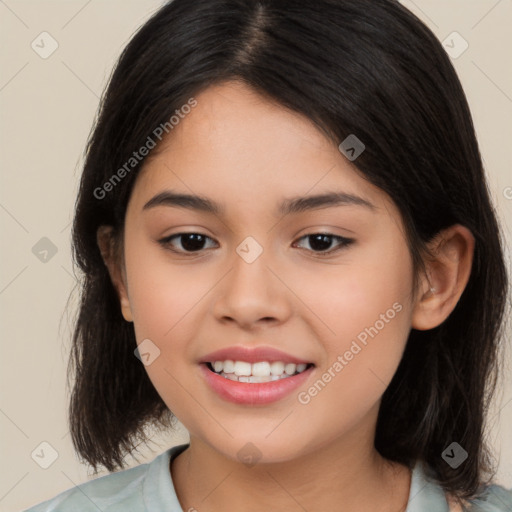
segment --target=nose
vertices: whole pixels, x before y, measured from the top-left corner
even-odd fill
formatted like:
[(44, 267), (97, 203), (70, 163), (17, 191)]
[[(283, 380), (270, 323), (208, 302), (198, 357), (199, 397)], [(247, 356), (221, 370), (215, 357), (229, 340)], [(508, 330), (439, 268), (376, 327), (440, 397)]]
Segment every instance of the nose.
[(249, 263), (235, 253), (232, 266), (217, 289), (217, 294), (214, 306), (214, 314), (217, 320), (223, 323), (233, 323), (246, 330), (272, 324), (279, 325), (286, 321), (291, 313), (290, 297), (292, 294), (285, 284), (286, 280), (280, 275), (278, 271), (269, 265), (264, 251), (255, 261)]

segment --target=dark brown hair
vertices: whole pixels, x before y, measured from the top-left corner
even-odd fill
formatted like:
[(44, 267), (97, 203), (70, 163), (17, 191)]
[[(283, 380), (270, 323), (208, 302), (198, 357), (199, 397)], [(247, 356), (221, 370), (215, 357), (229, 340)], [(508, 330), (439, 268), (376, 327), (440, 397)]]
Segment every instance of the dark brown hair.
[[(163, 6), (137, 32), (122, 53), (101, 101), (98, 119), (89, 139), (73, 225), (73, 255), (82, 275), (80, 307), (74, 334), (69, 370), (75, 378), (68, 417), (75, 449), (95, 470), (101, 464), (111, 471), (123, 466), (123, 457), (145, 440), (144, 425), (171, 427), (173, 416), (152, 385), (141, 362), (133, 355), (136, 344), (133, 325), (123, 320), (117, 296), (95, 240), (99, 225), (112, 225), (117, 238), (122, 234), (127, 203), (144, 158), (104, 195), (97, 192), (146, 141), (149, 135), (192, 97), (213, 84), (232, 79), (240, 80), (270, 99), (307, 117), (337, 144), (353, 133), (367, 146), (354, 164), (366, 179), (387, 193), (396, 204), (403, 218), (416, 275), (422, 267), (428, 243), (443, 229), (459, 222), (470, 230), (476, 240), (473, 267), (469, 282), (451, 316), (437, 328), (426, 331), (412, 330), (399, 367), (383, 397), (378, 419), (375, 446), (385, 458), (412, 466), (416, 460), (426, 461), (445, 490), (466, 498), (474, 495), (491, 470), (491, 458), (484, 442), (484, 419), (496, 382), (499, 350), (506, 304), (507, 279), (500, 232), (487, 187), (468, 103), (450, 60), (431, 30), (395, 0), (175, 0)], [(455, 440), (470, 456), (458, 469), (452, 469), (440, 455)]]

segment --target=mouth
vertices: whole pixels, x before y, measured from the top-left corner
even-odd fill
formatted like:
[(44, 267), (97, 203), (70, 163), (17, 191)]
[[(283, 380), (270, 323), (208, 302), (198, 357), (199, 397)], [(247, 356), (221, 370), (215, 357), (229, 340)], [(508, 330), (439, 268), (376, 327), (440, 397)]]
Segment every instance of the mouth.
[(241, 360), (216, 360), (201, 363), (199, 367), (206, 384), (222, 400), (240, 405), (251, 406), (264, 406), (288, 397), (301, 386), (305, 385), (315, 371), (315, 365), (311, 363), (286, 363), (282, 361), (257, 361), (253, 363)]
[(264, 406), (288, 397), (299, 387), (306, 384), (315, 372), (315, 364), (309, 361), (267, 345), (251, 346), (236, 345), (221, 349), (203, 356), (198, 362), (201, 374), (210, 390), (223, 400), (240, 405), (251, 406)]
[(289, 378), (300, 374), (315, 366), (313, 363), (297, 363), (282, 361), (259, 361), (251, 363), (249, 361), (225, 359), (227, 360), (217, 360), (204, 363), (208, 370), (226, 379), (237, 382), (254, 384), (258, 384), (276, 381)]

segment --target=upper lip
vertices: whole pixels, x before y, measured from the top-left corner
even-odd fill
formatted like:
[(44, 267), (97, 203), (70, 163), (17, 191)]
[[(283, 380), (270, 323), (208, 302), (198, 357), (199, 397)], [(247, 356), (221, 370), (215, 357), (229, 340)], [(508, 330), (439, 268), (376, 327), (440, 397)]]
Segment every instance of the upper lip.
[(252, 363), (260, 362), (264, 361), (273, 362), (281, 361), (286, 363), (303, 364), (307, 364), (311, 362), (291, 355), (269, 346), (248, 347), (242, 346), (232, 346), (215, 351), (208, 354), (201, 358), (199, 362), (204, 363), (229, 360), (238, 361), (244, 361)]

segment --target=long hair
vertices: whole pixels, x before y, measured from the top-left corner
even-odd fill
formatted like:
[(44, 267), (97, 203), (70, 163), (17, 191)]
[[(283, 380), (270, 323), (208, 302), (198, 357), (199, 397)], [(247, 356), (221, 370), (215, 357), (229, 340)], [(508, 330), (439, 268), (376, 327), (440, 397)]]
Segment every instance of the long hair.
[[(103, 96), (95, 125), (88, 141), (73, 225), (73, 255), (82, 275), (80, 303), (68, 373), (75, 376), (68, 417), (76, 452), (96, 470), (101, 464), (111, 471), (123, 466), (123, 457), (145, 440), (143, 427), (150, 424), (168, 429), (174, 417), (152, 385), (141, 363), (133, 354), (136, 344), (133, 327), (121, 315), (118, 298), (96, 244), (96, 231), (101, 224), (113, 225), (115, 237), (121, 237), (128, 198), (146, 157), (129, 168), (120, 181), (111, 180), (159, 125), (165, 124), (175, 111), (210, 85), (238, 79), (272, 101), (307, 117), (337, 144), (354, 133), (367, 147), (353, 164), (366, 179), (387, 193), (401, 211), (416, 277), (423, 267), (427, 244), (440, 230), (456, 223), (466, 226), (475, 238), (473, 268), (466, 288), (451, 315), (439, 327), (426, 331), (411, 330), (399, 368), (383, 396), (377, 423), (375, 447), (384, 458), (412, 466), (416, 460), (426, 461), (445, 490), (463, 497), (471, 497), (492, 469), (490, 453), (484, 442), (486, 412), (496, 384), (500, 343), (506, 306), (507, 278), (500, 231), (490, 198), (469, 107), (455, 70), (439, 41), (419, 19), (394, 0), (174, 0), (161, 7), (137, 32), (122, 53)], [(456, 471), (440, 455), (455, 440), (471, 455)]]

